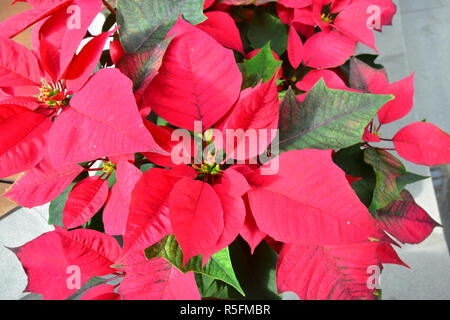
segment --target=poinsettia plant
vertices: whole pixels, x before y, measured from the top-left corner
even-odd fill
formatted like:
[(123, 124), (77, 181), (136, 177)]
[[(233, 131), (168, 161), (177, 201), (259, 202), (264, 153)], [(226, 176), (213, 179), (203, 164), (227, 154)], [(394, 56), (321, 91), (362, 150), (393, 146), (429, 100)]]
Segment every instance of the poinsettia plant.
[[(391, 0), (140, 0), (21, 0), (31, 5), (31, 9), (0, 22), (0, 178), (24, 172), (5, 196), (28, 208), (50, 203), (49, 222), (55, 229), (13, 250), (29, 278), (25, 291), (41, 294), (44, 299), (157, 299), (280, 299), (283, 292), (293, 291), (302, 299), (380, 299), (378, 277), (385, 263), (407, 266), (396, 253), (401, 243), (419, 244), (439, 225), (414, 201), (406, 185), (427, 178), (407, 171), (393, 150), (403, 159), (426, 166), (450, 163), (450, 136), (428, 121), (410, 123), (392, 137), (384, 136), (383, 126), (407, 116), (413, 106), (414, 74), (391, 84), (384, 69), (371, 54), (355, 55), (356, 44), (362, 43), (376, 50), (374, 34), (390, 23), (397, 9)], [(14, 41), (13, 37), (32, 26), (32, 50)], [(88, 29), (97, 15), (105, 15), (102, 33), (94, 36)]]

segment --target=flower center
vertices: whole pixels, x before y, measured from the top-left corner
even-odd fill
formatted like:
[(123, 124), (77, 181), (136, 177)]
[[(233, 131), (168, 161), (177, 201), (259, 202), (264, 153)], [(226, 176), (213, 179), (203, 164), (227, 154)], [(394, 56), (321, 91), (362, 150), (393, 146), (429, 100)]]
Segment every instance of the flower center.
[(65, 92), (62, 87), (60, 81), (55, 84), (50, 84), (43, 80), (42, 85), (39, 90), (38, 100), (43, 103), (50, 107), (58, 109), (62, 106), (67, 105), (68, 101), (67, 96)]
[(322, 8), (321, 20), (325, 23), (328, 24), (332, 24), (337, 16), (339, 14), (337, 13), (332, 13), (331, 10), (331, 3)]
[(323, 22), (329, 24), (333, 22), (333, 20), (331, 16), (330, 15), (326, 15), (324, 12), (321, 17)]
[(215, 175), (219, 174), (223, 171), (220, 169), (220, 165), (215, 163), (211, 164), (207, 163), (203, 162), (205, 163), (202, 163), (199, 169), (197, 170), (201, 173), (213, 175)]
[(110, 161), (103, 163), (103, 171), (106, 173), (111, 174), (116, 169), (116, 165)]
[(220, 166), (217, 162), (216, 164), (215, 156), (212, 154), (208, 153), (208, 154), (205, 159), (201, 165), (193, 165), (193, 168), (199, 173), (199, 177), (203, 178), (206, 174), (207, 175), (213, 176), (221, 174), (223, 172), (220, 167)]

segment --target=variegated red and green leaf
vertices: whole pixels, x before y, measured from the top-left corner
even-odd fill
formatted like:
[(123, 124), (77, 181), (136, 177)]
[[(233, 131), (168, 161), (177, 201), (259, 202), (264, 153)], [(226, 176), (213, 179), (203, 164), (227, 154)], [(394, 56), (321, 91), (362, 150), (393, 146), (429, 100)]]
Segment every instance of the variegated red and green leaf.
[(392, 201), (392, 202), (382, 209), (376, 211), (376, 219), (378, 224), (386, 231), (393, 236), (399, 241), (403, 243), (413, 244), (417, 244), (425, 240), (431, 233), (436, 226), (441, 226), (437, 222), (432, 219), (424, 209), (417, 205), (412, 196), (406, 189), (400, 194), (401, 199)]

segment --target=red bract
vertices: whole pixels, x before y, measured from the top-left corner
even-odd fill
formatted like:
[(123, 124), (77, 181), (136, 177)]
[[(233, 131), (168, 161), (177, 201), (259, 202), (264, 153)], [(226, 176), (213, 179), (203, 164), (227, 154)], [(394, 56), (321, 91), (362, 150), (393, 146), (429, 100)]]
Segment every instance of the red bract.
[(242, 95), (228, 116), (227, 115), (221, 128), (225, 139), (222, 142), (222, 147), (229, 157), (239, 160), (246, 160), (254, 157), (264, 152), (275, 137), (275, 133), (278, 126), (279, 110), (279, 104), (276, 85), (275, 75), (271, 80), (263, 84), (259, 84), (254, 88), (249, 88)]
[[(54, 163), (79, 162), (92, 160), (107, 155), (118, 155), (143, 151), (164, 152), (154, 141), (142, 122), (132, 91), (132, 82), (117, 69), (102, 69), (96, 73), (88, 83), (77, 93), (72, 96), (70, 108), (63, 111), (56, 119), (49, 134), (49, 144), (48, 149), (50, 160)], [(106, 88), (103, 83), (111, 83)]]
[(224, 226), (223, 217), (223, 211), (220, 199), (209, 184), (201, 181), (191, 180), (188, 178), (183, 178), (174, 185), (169, 201), (170, 219), (174, 234), (179, 242), (183, 252), (183, 265), (191, 258), (203, 252), (215, 244), (218, 240), (223, 231)]
[(47, 160), (44, 160), (31, 170), (27, 171), (13, 186), (5, 195), (22, 206), (31, 207), (42, 205), (54, 199), (82, 172), (83, 168), (76, 164), (66, 164), (55, 167), (51, 166)]
[(0, 37), (0, 49), (2, 53), (0, 60), (1, 75), (0, 79), (2, 82), (2, 87), (29, 86), (36, 86), (39, 84), (42, 74), (37, 59), (33, 54), (33, 53), (23, 46), (11, 40), (4, 37)]
[(126, 274), (119, 287), (119, 293), (124, 300), (199, 300), (200, 297), (193, 273), (191, 272), (184, 274), (165, 260), (160, 258), (155, 258), (148, 261), (141, 252), (134, 255), (132, 264), (125, 266)]
[(301, 90), (307, 92), (322, 78), (327, 86), (332, 89), (346, 90), (350, 91), (351, 89), (347, 87), (342, 79), (334, 72), (330, 70), (312, 70), (305, 75), (301, 80), (296, 83), (296, 87)]
[(378, 119), (381, 124), (386, 124), (401, 119), (409, 113), (413, 106), (414, 84), (414, 72), (412, 75), (394, 83), (389, 83), (385, 70), (378, 70), (369, 66), (358, 59), (353, 59), (351, 63), (350, 81), (353, 87), (362, 91), (379, 94), (391, 94), (395, 96), (395, 98), (382, 107), (378, 112)]
[(46, 18), (61, 9), (66, 9), (68, 5), (73, 1), (71, 0), (58, 0), (50, 1), (28, 0), (30, 1), (18, 0), (24, 2), (28, 2), (33, 8), (27, 11), (20, 13), (5, 20), (0, 24), (1, 35), (8, 37), (13, 37), (34, 24), (39, 21)]
[(300, 37), (294, 27), (291, 25), (289, 29), (288, 42), (288, 57), (292, 67), (295, 69), (300, 65), (303, 60), (304, 56), (304, 50), (303, 43)]
[[(180, 19), (168, 35), (175, 35), (166, 53), (159, 73), (150, 84), (146, 91), (150, 95), (152, 109), (157, 114), (171, 123), (185, 129), (194, 130), (194, 121), (201, 121), (204, 130), (208, 129), (230, 109), (238, 97), (241, 84), (242, 77), (234, 61), (233, 52), (224, 48), (215, 40), (207, 34)], [(180, 104), (180, 100), (185, 102)]]
[(83, 297), (87, 299), (107, 299), (116, 300), (120, 298), (125, 299), (199, 299), (199, 293), (192, 273), (183, 274), (163, 259), (154, 259), (147, 261), (142, 253), (134, 255), (129, 265), (123, 266), (120, 271), (112, 267), (119, 257), (121, 249), (116, 240), (112, 237), (93, 230), (79, 229), (71, 231), (65, 231), (58, 227), (53, 231), (43, 235), (21, 247), (13, 249), (23, 266), (28, 276), (28, 283), (26, 291), (42, 294), (44, 299), (64, 299), (78, 291), (90, 278), (113, 274), (122, 279), (117, 295), (112, 285), (102, 285), (89, 290)]
[(336, 31), (332, 31), (328, 32), (320, 32), (315, 34), (306, 41), (304, 45), (304, 55), (303, 60), (306, 65), (313, 68), (332, 68), (343, 64), (354, 52), (356, 46), (356, 42), (340, 33)]
[(85, 179), (77, 183), (70, 192), (64, 209), (63, 218), (63, 223), (66, 229), (71, 229), (80, 226), (88, 221), (100, 210), (107, 198), (109, 189), (107, 180), (103, 180), (96, 176), (93, 176)]
[[(4, 125), (22, 128), (20, 131), (8, 130), (9, 135), (2, 136), (10, 141), (2, 152), (5, 162), (2, 168), (5, 172), (0, 172), (0, 176), (7, 176), (30, 169), (46, 156), (48, 143), (47, 138), (51, 124), (50, 117), (56, 116), (67, 103), (69, 93), (65, 88), (66, 84), (69, 89), (76, 90), (82, 86), (91, 74), (102, 51), (104, 44), (113, 31), (100, 35), (92, 40), (75, 58), (69, 67), (73, 67), (63, 79), (66, 79), (64, 88), (60, 81), (53, 82), (54, 78), (48, 77), (40, 84), (43, 74), (41, 70), (42, 65), (28, 49), (7, 38), (0, 38), (0, 49), (4, 52), (9, 52), (11, 56), (5, 55), (0, 64), (3, 72), (0, 77), (2, 84), (12, 96), (4, 100), (9, 105), (18, 104), (24, 107), (2, 107), (3, 119), (9, 119)], [(23, 94), (31, 97), (14, 97)], [(30, 107), (34, 112), (25, 110)], [(18, 114), (11, 118), (13, 112)]]
[(431, 123), (419, 122), (415, 122), (401, 129), (393, 138), (394, 145), (399, 155), (405, 159), (415, 163), (431, 166), (436, 165), (445, 164), (450, 162), (450, 135)]
[(382, 272), (382, 261), (377, 250), (380, 244), (372, 242), (365, 243), (353, 244), (345, 246), (324, 246), (297, 244), (286, 244), (281, 251), (277, 266), (277, 287), (279, 292), (294, 291), (301, 299), (316, 300), (343, 300), (360, 299), (371, 300), (376, 299), (376, 282), (371, 288), (368, 275), (375, 272)]
[[(361, 42), (376, 50), (373, 30), (380, 30), (383, 25), (390, 24), (396, 9), (391, 0), (384, 0), (370, 1), (366, 0), (350, 1), (324, 1), (294, 1), (278, 2), (277, 10), (283, 23), (291, 25), (291, 29), (297, 29), (301, 33), (308, 38), (305, 44), (303, 62), (308, 66), (315, 68), (328, 68), (342, 65), (353, 53), (357, 42)], [(294, 40), (295, 34), (290, 30), (288, 47), (290, 51), (289, 58), (295, 69), (300, 57), (299, 52), (294, 59), (293, 47), (299, 40)], [(314, 35), (313, 26), (319, 26), (322, 31)]]
[(236, 50), (244, 54), (244, 51), (242, 41), (240, 36), (239, 31), (232, 17), (228, 13), (219, 11), (211, 11), (205, 13), (207, 20), (197, 26), (206, 33), (216, 40), (225, 47)]
[(246, 210), (244, 223), (240, 231), (240, 235), (243, 237), (250, 247), (250, 248), (252, 254), (256, 248), (267, 235), (267, 234), (260, 230), (257, 225), (252, 213), (247, 194), (243, 197)]
[[(350, 187), (343, 172), (331, 161), (330, 151), (308, 150), (286, 152), (276, 159), (279, 163), (279, 172), (275, 175), (262, 176), (259, 170), (250, 176), (249, 181), (254, 187), (248, 194), (251, 211), (259, 228), (277, 241), (292, 243), (333, 245), (338, 244), (363, 242), (372, 239), (385, 240), (386, 236), (378, 228), (375, 222)], [(335, 190), (331, 195), (328, 190)]]
[(116, 182), (112, 188), (103, 212), (103, 221), (106, 233), (113, 235), (120, 235), (125, 233), (125, 231), (129, 213), (129, 209), (131, 198), (131, 193), (136, 184), (142, 176), (142, 172), (132, 164), (125, 160), (120, 160), (117, 164), (115, 173)]
[(92, 288), (87, 291), (86, 292), (81, 298), (81, 300), (120, 300), (120, 295), (113, 291), (115, 290), (114, 286), (109, 284), (105, 284), (103, 285), (99, 285)]
[[(53, 82), (59, 80), (65, 71), (71, 67), (69, 65), (81, 41), (84, 37), (89, 26), (95, 17), (101, 10), (102, 4), (102, 0), (78, 0), (64, 1), (29, 2), (34, 8), (12, 17), (1, 23), (1, 35), (8, 37), (12, 37), (38, 21), (45, 19), (34, 31), (36, 35), (34, 43), (36, 52), (41, 62), (42, 69), (49, 75), (49, 82)], [(89, 76), (92, 69), (86, 74)], [(100, 53), (104, 47), (102, 44)], [(85, 64), (83, 68), (88, 67)]]
[(40, 162), (46, 153), (47, 139), (48, 132), (52, 124), (50, 119), (40, 114), (35, 113), (24, 107), (16, 105), (10, 105), (4, 104), (0, 106), (0, 129), (2, 133), (0, 136), (0, 161), (2, 164), (0, 168), (0, 179), (31, 168)]
[(142, 250), (152, 245), (173, 231), (169, 221), (169, 196), (174, 184), (180, 179), (172, 175), (170, 170), (153, 168), (146, 172), (137, 183), (131, 195), (130, 209), (130, 213), (128, 217), (124, 239), (124, 243), (123, 258), (136, 251)]
[[(101, 10), (102, 3), (98, 0), (73, 0), (68, 5), (70, 6), (62, 8), (54, 13), (34, 30), (37, 34), (38, 40), (35, 49), (42, 63), (43, 68), (53, 81), (57, 81), (66, 72), (72, 68), (70, 65), (74, 55), (89, 26), (95, 17)], [(78, 68), (89, 67), (89, 63), (82, 66), (78, 63)], [(105, 40), (100, 49), (96, 51), (101, 53)], [(98, 60), (98, 56), (97, 58), (92, 60)]]
[(411, 195), (408, 191), (403, 191), (401, 195), (401, 199), (393, 201), (386, 207), (377, 212), (377, 216), (378, 224), (385, 230), (392, 235), (398, 240), (403, 243), (418, 244), (427, 238), (438, 224), (419, 206), (415, 202)]
[[(110, 267), (120, 254), (120, 247), (115, 239), (93, 230), (80, 229), (69, 232), (58, 228), (56, 230), (45, 234), (19, 248), (13, 249), (21, 262), (28, 276), (28, 283), (26, 291), (42, 294), (44, 299), (65, 299), (75, 292), (87, 281), (94, 276), (101, 276), (110, 274), (115, 271)], [(79, 276), (79, 281), (71, 280), (70, 275)]]

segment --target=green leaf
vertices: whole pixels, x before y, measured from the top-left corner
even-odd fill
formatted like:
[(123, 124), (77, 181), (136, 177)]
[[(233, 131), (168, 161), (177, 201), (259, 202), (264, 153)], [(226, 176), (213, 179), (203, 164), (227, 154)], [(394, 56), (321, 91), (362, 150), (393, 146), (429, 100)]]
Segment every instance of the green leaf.
[(335, 149), (344, 148), (360, 142), (365, 128), (384, 104), (394, 97), (390, 95), (379, 95), (329, 89), (321, 78), (308, 93), (303, 103), (299, 102), (292, 90), (288, 90), (284, 99), (280, 105), (280, 117), (279, 121), (280, 139), (280, 150), (285, 151), (295, 149), (305, 149), (309, 148), (320, 149)]
[(353, 182), (351, 186), (363, 204), (368, 208), (372, 202), (374, 189), (376, 184), (376, 177), (372, 167), (364, 161), (364, 151), (359, 143), (354, 145), (340, 150), (333, 155), (333, 160), (348, 176), (363, 178), (360, 180)]
[(89, 221), (82, 226), (83, 228), (88, 229), (95, 230), (103, 233), (104, 231), (103, 217), (103, 213), (104, 207), (102, 207)]
[(407, 172), (401, 161), (386, 151), (378, 148), (368, 147), (364, 152), (364, 161), (373, 167), (376, 177), (376, 184), (373, 196), (372, 202), (369, 208), (371, 212), (385, 207), (392, 201), (401, 199), (400, 191), (397, 184), (397, 178)]
[(267, 42), (261, 50), (252, 58), (243, 62), (244, 67), (240, 70), (242, 71), (243, 69), (247, 72), (243, 74), (244, 82), (246, 81), (246, 78), (250, 78), (255, 85), (262, 79), (263, 82), (270, 80), (273, 76), (277, 69), (279, 70), (281, 68), (282, 62), (275, 59), (272, 53), (270, 42)]
[(217, 280), (205, 275), (196, 273), (195, 276), (196, 282), (202, 299), (230, 299), (231, 295), (235, 296), (239, 296), (239, 293), (232, 287), (221, 281)]
[[(231, 259), (236, 266), (240, 266), (236, 270), (236, 275), (238, 280), (246, 294), (246, 299), (253, 300), (274, 300), (281, 299), (281, 296), (277, 294), (276, 283), (276, 267), (278, 256), (274, 250), (264, 241), (256, 248), (252, 255), (248, 245), (240, 236), (229, 246)], [(232, 298), (240, 298), (233, 296), (232, 292), (229, 293)]]
[(384, 66), (380, 64), (378, 64), (374, 61), (379, 57), (379, 55), (373, 54), (360, 54), (355, 57), (356, 58), (362, 61), (368, 65), (375, 69), (384, 69)]
[(144, 173), (150, 169), (153, 168), (157, 167), (152, 163), (144, 163), (146, 164), (142, 164), (140, 167), (140, 170)]
[(406, 173), (402, 175), (397, 178), (397, 185), (399, 192), (403, 191), (406, 186), (406, 185), (414, 183), (431, 177), (427, 176), (424, 176), (416, 174), (410, 172), (406, 172)]
[(273, 49), (279, 57), (286, 51), (287, 47), (288, 33), (287, 26), (282, 24), (279, 18), (267, 13), (257, 10), (250, 24), (249, 30), (247, 35), (249, 40), (251, 44), (254, 49), (262, 48), (269, 40)]
[(254, 87), (258, 84), (260, 77), (256, 74), (250, 74), (248, 68), (244, 63), (239, 63), (238, 66), (242, 74), (243, 82), (242, 80), (241, 90), (243, 90), (250, 87)]
[(169, 38), (155, 45), (155, 47), (142, 51), (134, 53), (125, 53), (118, 62), (116, 67), (133, 81), (133, 89), (135, 92), (140, 88), (144, 89), (156, 75), (162, 63), (162, 60), (168, 46), (172, 38)]
[(103, 284), (107, 282), (108, 281), (101, 277), (94, 276), (85, 283), (84, 282), (83, 286), (65, 300), (78, 300), (89, 290), (101, 284)]
[(102, 32), (105, 32), (110, 30), (116, 22), (116, 16), (114, 14), (110, 13), (109, 13), (105, 19), (105, 21), (102, 27)]
[(207, 19), (203, 14), (203, 8), (204, 0), (142, 0), (138, 1), (134, 0), (117, 0), (117, 22), (120, 27), (119, 31), (122, 44), (126, 52), (138, 52), (147, 50), (153, 48), (165, 39), (168, 32), (175, 23), (180, 13), (184, 19), (194, 25), (202, 22)]
[(159, 257), (166, 259), (168, 261), (174, 266), (184, 273), (191, 271), (202, 274), (217, 280), (220, 280), (234, 287), (240, 293), (245, 297), (245, 294), (236, 278), (231, 261), (228, 248), (225, 248), (211, 256), (211, 257), (204, 267), (202, 267), (202, 259), (201, 254), (192, 258), (182, 267), (183, 255), (181, 248), (172, 233), (159, 242), (145, 250), (145, 254), (148, 259)]

